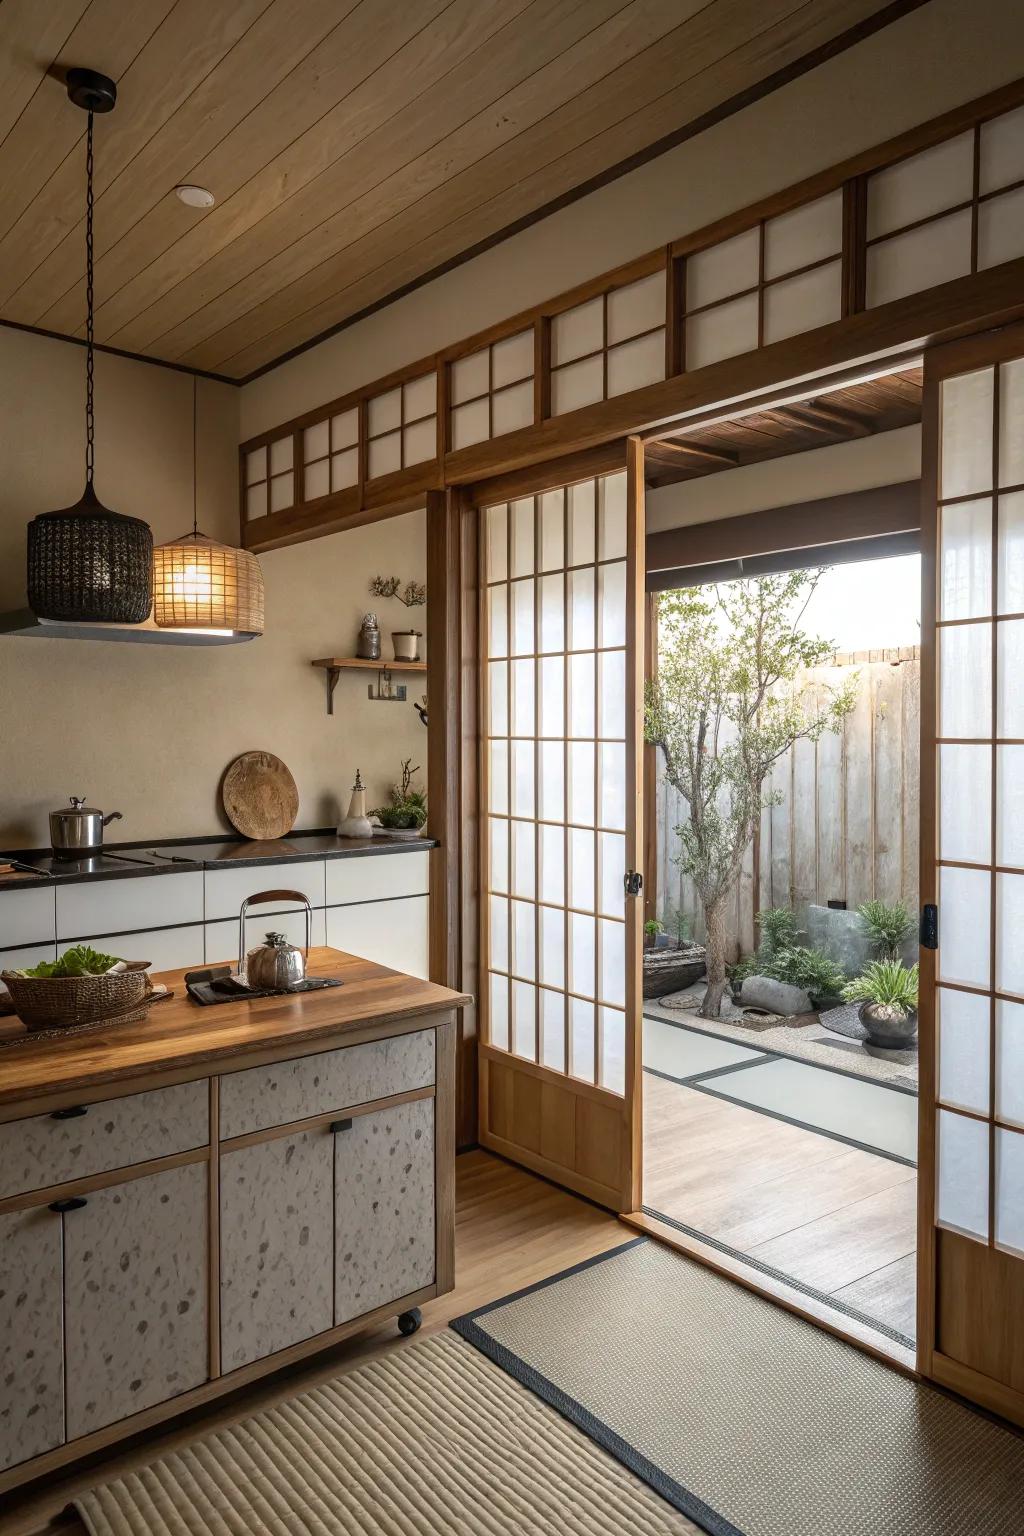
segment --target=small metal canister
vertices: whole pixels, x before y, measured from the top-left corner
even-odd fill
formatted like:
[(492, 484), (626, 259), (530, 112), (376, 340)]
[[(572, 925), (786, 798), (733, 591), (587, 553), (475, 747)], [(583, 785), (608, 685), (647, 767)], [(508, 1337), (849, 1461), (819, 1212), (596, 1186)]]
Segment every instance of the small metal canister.
[(381, 656), (381, 634), (377, 618), (374, 613), (367, 613), (363, 619), (357, 643), (357, 655), (360, 659), (369, 660), (379, 660)]

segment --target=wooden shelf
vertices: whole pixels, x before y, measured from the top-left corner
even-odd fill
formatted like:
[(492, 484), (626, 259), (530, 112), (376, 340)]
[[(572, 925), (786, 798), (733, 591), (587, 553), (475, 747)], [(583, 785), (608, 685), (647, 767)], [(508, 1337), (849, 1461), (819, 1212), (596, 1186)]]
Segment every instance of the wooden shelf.
[(316, 667), (324, 668), (328, 670), (355, 669), (378, 671), (409, 671), (424, 672), (428, 669), (425, 661), (391, 661), (356, 658), (324, 658), (315, 660), (311, 664)]
[(382, 674), (396, 672), (408, 672), (425, 673), (428, 665), (423, 661), (396, 661), (374, 660), (349, 657), (351, 658), (322, 658), (311, 661), (311, 665), (325, 670), (327, 674), (327, 714), (333, 715), (333, 699), (338, 680), (343, 670), (360, 670)]

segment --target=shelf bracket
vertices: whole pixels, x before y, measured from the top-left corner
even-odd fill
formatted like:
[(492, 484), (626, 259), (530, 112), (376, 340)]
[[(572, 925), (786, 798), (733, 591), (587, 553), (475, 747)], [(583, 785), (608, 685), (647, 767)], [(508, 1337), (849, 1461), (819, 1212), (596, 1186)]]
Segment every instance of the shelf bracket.
[(335, 667), (328, 667), (326, 671), (327, 697), (327, 714), (331, 717), (334, 713), (334, 695), (342, 669)]

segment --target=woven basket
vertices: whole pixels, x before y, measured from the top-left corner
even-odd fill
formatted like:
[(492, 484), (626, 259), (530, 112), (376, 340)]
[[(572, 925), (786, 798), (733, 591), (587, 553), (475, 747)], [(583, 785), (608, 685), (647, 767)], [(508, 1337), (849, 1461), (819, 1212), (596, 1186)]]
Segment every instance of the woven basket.
[(57, 978), (22, 977), (8, 971), (0, 972), (0, 979), (9, 992), (16, 1012), (29, 1030), (65, 1028), (117, 1018), (135, 1017), (145, 1010), (144, 1001), (152, 989), (146, 970), (149, 962), (134, 962), (127, 971), (106, 975)]

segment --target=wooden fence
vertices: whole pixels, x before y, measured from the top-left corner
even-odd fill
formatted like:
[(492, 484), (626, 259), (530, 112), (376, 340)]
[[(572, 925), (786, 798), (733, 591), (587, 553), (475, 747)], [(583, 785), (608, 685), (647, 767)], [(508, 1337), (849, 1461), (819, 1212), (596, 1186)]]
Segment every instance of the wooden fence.
[[(769, 906), (791, 906), (800, 914), (811, 904), (840, 898), (852, 909), (867, 899), (903, 900), (912, 912), (918, 904), (920, 659), (918, 647), (839, 654), (830, 665), (807, 670), (806, 688), (836, 687), (856, 675), (856, 705), (840, 733), (827, 733), (816, 743), (800, 741), (777, 763), (770, 788), (782, 793), (781, 803), (763, 812), (760, 834), (747, 853), (730, 914), (729, 941), (733, 957), (755, 946), (754, 911)], [(686, 802), (666, 783), (659, 764), (657, 802), (658, 916), (677, 909), (686, 914), (694, 937), (703, 938), (703, 921), (695, 890), (676, 862), (679, 844), (675, 829), (686, 817)], [(760, 879), (752, 877), (756, 852)]]

